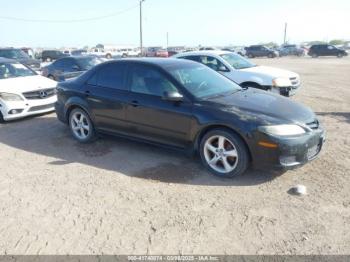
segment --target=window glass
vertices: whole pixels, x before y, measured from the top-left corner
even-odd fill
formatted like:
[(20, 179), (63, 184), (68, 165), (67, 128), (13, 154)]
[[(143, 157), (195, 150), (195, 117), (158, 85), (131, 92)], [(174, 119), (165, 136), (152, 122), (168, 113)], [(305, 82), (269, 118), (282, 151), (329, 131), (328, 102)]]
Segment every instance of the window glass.
[(101, 68), (99, 69), (97, 79), (97, 85), (102, 87), (106, 87), (115, 89), (126, 90), (125, 83), (124, 78), (125, 80), (125, 65), (123, 64), (106, 64)]
[(227, 95), (242, 90), (240, 86), (239, 86), (229, 79), (198, 63), (188, 63), (168, 68), (169, 73), (171, 73), (191, 94), (197, 98), (204, 99), (210, 97)]
[(6, 79), (20, 77), (33, 76), (37, 74), (22, 64), (18, 63), (0, 63), (0, 79)]
[(200, 56), (184, 56), (186, 57), (182, 57), (180, 58), (185, 59), (197, 62), (202, 62), (200, 60)]
[(172, 92), (177, 91), (176, 87), (162, 74), (157, 70), (150, 67), (137, 65), (133, 69), (131, 75), (131, 91), (138, 93), (147, 94), (149, 95), (160, 96), (160, 97), (164, 95), (164, 92)]
[(201, 56), (200, 58), (200, 62), (207, 66), (216, 71), (223, 70), (227, 70), (226, 66), (221, 62), (217, 59), (213, 57), (209, 56)]
[(232, 53), (222, 54), (221, 56), (224, 60), (234, 68), (237, 69), (242, 69), (249, 68), (257, 66), (256, 65), (248, 60), (239, 55)]

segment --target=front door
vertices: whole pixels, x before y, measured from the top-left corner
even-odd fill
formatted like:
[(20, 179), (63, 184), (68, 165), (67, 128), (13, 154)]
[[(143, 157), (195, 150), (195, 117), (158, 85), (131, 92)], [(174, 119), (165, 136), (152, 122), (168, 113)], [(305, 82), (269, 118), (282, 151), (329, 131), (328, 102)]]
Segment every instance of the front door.
[(130, 127), (130, 131), (133, 136), (153, 141), (159, 143), (167, 144), (183, 148), (188, 146), (190, 142), (189, 136), (192, 117), (192, 103), (185, 98), (183, 102), (178, 102), (168, 101), (163, 99), (164, 92), (178, 91), (174, 83), (162, 72), (158, 69), (154, 67), (146, 65), (138, 65), (136, 64), (130, 67), (129, 73), (130, 97), (126, 112), (126, 118)]

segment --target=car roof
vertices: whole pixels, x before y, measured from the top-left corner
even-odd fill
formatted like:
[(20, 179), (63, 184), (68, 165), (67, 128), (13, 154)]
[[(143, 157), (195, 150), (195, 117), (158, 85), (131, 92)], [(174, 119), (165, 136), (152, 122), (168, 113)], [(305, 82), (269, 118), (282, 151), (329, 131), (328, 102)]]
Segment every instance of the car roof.
[(197, 56), (201, 55), (206, 56), (219, 56), (225, 54), (230, 54), (233, 52), (221, 50), (204, 50), (200, 51), (193, 51), (189, 52), (181, 53), (173, 57), (191, 56)]
[(197, 64), (197, 62), (194, 62), (189, 60), (170, 58), (125, 58), (123, 59), (113, 60), (105, 62), (99, 65), (114, 63), (119, 63), (126, 62), (143, 64), (150, 65), (154, 65), (165, 69), (169, 67), (176, 66), (184, 64)]

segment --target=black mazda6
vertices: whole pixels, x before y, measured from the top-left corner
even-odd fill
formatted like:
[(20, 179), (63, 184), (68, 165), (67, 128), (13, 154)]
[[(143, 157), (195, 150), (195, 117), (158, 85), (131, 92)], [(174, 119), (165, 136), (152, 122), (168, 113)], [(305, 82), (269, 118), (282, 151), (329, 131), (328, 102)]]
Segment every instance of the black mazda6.
[(74, 80), (58, 84), (58, 100), (56, 104), (56, 112), (59, 119), (68, 125), (74, 138), (83, 143), (92, 141), (100, 134), (112, 134), (158, 145), (170, 147), (194, 153), (198, 152), (204, 165), (216, 176), (235, 177), (245, 172), (249, 165), (259, 168), (270, 169), (288, 169), (300, 166), (314, 159), (320, 152), (325, 139), (324, 133), (314, 113), (308, 108), (287, 98), (257, 89), (245, 89), (206, 66), (194, 62), (175, 59), (140, 59), (110, 61), (96, 66)]

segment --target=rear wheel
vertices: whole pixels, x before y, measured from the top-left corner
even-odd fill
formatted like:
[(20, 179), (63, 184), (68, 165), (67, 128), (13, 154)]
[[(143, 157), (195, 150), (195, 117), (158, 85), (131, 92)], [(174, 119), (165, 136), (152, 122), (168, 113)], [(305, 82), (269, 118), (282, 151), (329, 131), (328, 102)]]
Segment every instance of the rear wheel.
[(53, 75), (49, 75), (48, 78), (54, 80), (55, 80), (55, 77)]
[(94, 141), (96, 137), (95, 131), (94, 127), (90, 118), (86, 112), (80, 108), (76, 108), (70, 113), (69, 118), (69, 124), (71, 132), (75, 139), (82, 143), (86, 143)]
[(343, 54), (342, 53), (338, 53), (337, 57), (339, 58), (343, 58)]
[(111, 54), (107, 54), (106, 57), (107, 59), (111, 59), (112, 57), (112, 55)]
[(269, 55), (268, 53), (268, 58), (274, 58), (274, 56), (271, 52)]
[(254, 58), (254, 55), (250, 54), (246, 55), (249, 57), (247, 58)]
[(244, 143), (240, 137), (234, 133), (228, 130), (224, 129), (216, 129), (211, 131), (210, 131), (202, 138), (200, 146), (200, 154), (202, 161), (203, 165), (212, 173), (217, 176), (231, 178), (241, 175), (245, 172), (248, 167), (249, 161), (249, 157), (248, 150)]
[(312, 56), (312, 58), (317, 58), (319, 56), (317, 54), (313, 53)]

